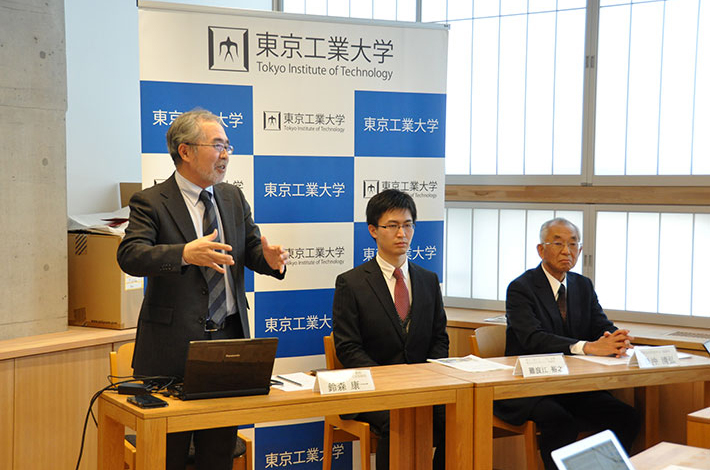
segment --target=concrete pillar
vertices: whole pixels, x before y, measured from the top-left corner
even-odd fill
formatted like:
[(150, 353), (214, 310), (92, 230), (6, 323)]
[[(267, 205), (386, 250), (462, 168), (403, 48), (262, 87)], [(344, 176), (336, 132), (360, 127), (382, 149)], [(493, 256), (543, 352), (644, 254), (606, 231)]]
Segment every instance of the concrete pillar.
[(65, 330), (67, 319), (66, 167), (66, 142), (65, 119), (67, 99), (64, 0), (0, 0), (0, 263), (0, 340)]

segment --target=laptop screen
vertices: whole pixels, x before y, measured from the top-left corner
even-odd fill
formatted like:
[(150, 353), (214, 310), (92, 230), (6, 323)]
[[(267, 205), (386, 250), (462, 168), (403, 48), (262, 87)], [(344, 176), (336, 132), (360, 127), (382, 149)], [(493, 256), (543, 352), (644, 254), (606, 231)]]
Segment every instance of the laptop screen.
[(612, 431), (607, 430), (573, 443), (552, 452), (552, 458), (560, 470), (635, 470), (627, 454)]
[(181, 395), (182, 399), (189, 399), (268, 394), (278, 342), (277, 338), (259, 338), (255, 339), (239, 339), (192, 341), (189, 346)]

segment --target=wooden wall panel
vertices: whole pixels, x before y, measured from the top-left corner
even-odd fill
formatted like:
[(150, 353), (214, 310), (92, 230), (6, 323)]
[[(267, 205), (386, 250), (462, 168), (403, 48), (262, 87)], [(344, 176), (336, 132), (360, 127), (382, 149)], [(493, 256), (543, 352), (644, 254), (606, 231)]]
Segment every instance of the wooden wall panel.
[[(106, 377), (109, 371), (108, 355), (112, 348), (111, 344), (96, 346), (16, 359), (15, 389), (14, 466), (14, 470), (74, 469), (79, 454), (83, 424), (91, 396), (108, 383)], [(93, 421), (89, 418), (81, 470), (92, 470), (96, 468), (97, 456), (97, 433)]]
[(13, 390), (14, 388), (14, 359), (0, 361), (0, 469), (13, 469), (13, 430), (14, 412), (13, 414), (14, 402)]
[(644, 186), (565, 186), (465, 185), (446, 185), (445, 195), (446, 201), (510, 202), (539, 203), (595, 204), (686, 205), (710, 205), (710, 187)]
[(668, 385), (660, 387), (660, 407), (659, 411), (660, 419), (659, 436), (662, 441), (667, 441), (682, 444), (686, 444), (687, 416), (688, 414), (703, 408), (701, 397), (701, 393), (697, 391), (703, 388), (701, 383), (687, 383), (683, 384)]

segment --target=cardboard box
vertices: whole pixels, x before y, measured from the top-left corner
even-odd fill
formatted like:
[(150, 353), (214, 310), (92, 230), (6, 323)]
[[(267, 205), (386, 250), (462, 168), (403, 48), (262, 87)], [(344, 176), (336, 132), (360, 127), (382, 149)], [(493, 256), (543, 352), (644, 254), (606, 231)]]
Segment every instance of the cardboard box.
[(68, 267), (69, 287), (68, 320), (70, 325), (123, 329), (136, 327), (143, 296), (143, 279), (127, 275), (120, 269), (116, 257), (117, 248), (121, 240), (120, 236), (88, 233), (68, 233)]

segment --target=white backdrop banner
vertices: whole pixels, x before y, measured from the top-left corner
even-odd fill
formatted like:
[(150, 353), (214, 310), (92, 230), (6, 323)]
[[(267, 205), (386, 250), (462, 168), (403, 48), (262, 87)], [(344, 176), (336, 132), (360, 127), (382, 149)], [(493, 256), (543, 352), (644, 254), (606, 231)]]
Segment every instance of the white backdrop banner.
[[(364, 207), (371, 196), (392, 187), (411, 193), (418, 207), (417, 228), (409, 255), (409, 260), (443, 276), (444, 164), (447, 30), (441, 26), (330, 18), (146, 2), (139, 2), (141, 118), (143, 187), (148, 187), (169, 177), (175, 169), (165, 144), (165, 132), (178, 115), (199, 106), (220, 116), (228, 137), (235, 149), (224, 181), (241, 187), (251, 205), (254, 219), (271, 243), (281, 244), (290, 252), (290, 262), (284, 282), (246, 272), (251, 334), (256, 337), (279, 337), (275, 374), (325, 367), (322, 337), (331, 333), (335, 276), (376, 256), (376, 247), (367, 230)], [(253, 430), (255, 441), (255, 468), (320, 469), (322, 456), (322, 424), (311, 419), (298, 423), (257, 423)], [(352, 468), (352, 449), (349, 443), (334, 447), (334, 468)]]

